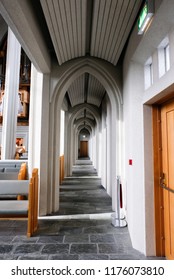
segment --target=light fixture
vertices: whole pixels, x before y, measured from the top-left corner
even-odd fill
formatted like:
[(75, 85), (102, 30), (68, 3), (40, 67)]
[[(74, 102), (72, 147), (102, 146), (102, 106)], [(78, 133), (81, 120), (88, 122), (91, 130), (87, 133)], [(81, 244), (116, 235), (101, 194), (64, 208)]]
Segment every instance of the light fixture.
[(140, 13), (138, 20), (138, 33), (139, 35), (143, 34), (146, 29), (148, 26), (154, 14), (154, 9), (153, 0), (146, 0), (144, 5)]

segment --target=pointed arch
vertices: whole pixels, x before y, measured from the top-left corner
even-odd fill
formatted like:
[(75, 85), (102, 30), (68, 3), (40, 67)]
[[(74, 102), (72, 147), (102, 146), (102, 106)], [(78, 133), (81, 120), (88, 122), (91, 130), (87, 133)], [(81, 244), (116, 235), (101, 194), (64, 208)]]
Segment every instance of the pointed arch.
[[(115, 182), (116, 174), (120, 174), (121, 165), (119, 156), (121, 145), (119, 138), (121, 132), (120, 127), (120, 122), (122, 119), (122, 99), (120, 87), (118, 86), (120, 82), (116, 68), (106, 61), (94, 58), (81, 58), (65, 63), (60, 67), (55, 67), (52, 73), (50, 103), (50, 141), (49, 148), (50, 146), (49, 161), (49, 187), (51, 188), (52, 198), (50, 198), (50, 211), (57, 211), (59, 207), (58, 201), (56, 199), (56, 191), (59, 185), (59, 164), (57, 159), (59, 155), (60, 116), (60, 112), (64, 96), (67, 90), (73, 81), (83, 73), (88, 73), (92, 75), (97, 79), (98, 79), (103, 86), (105, 88), (109, 98), (111, 106), (111, 145), (112, 152), (110, 156), (110, 160), (112, 163), (111, 180), (113, 188), (115, 188)], [(87, 104), (83, 104), (76, 108), (75, 108), (70, 122), (71, 126), (70, 137), (73, 137), (72, 131), (73, 129), (72, 124), (76, 114), (86, 106), (92, 113), (95, 117), (97, 124), (97, 128), (98, 132), (96, 136), (96, 143), (99, 143), (99, 132), (100, 116), (96, 109), (94, 111), (94, 106)], [(72, 165), (72, 157), (69, 152), (69, 157), (67, 160), (67, 164)], [(73, 149), (72, 145), (73, 141), (70, 141), (70, 150)], [(98, 159), (96, 159), (96, 166), (98, 166)], [(96, 144), (96, 148), (99, 149), (99, 148)], [(96, 153), (97, 156), (99, 150)]]

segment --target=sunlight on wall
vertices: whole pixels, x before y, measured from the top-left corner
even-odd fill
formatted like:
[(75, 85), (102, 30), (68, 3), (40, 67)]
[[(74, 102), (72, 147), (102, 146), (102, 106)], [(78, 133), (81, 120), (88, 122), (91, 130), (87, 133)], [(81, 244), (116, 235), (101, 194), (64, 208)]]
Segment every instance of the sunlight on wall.
[(65, 127), (64, 129), (65, 119), (65, 113), (62, 109), (61, 111), (60, 122), (60, 156), (64, 155), (64, 131)]

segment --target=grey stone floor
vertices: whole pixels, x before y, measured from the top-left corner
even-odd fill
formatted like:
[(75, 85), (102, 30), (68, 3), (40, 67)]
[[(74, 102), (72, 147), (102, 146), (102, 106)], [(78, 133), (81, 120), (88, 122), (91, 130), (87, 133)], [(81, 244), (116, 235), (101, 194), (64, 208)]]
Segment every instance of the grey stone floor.
[(37, 233), (34, 237), (28, 238), (26, 236), (27, 221), (0, 221), (0, 259), (3, 260), (13, 259), (26, 260), (79, 260), (132, 260), (159, 259), (151, 257), (146, 258), (143, 254), (133, 249), (131, 243), (127, 227), (123, 228), (114, 228), (111, 224), (111, 219), (71, 219), (67, 220), (39, 220), (39, 229)]
[[(96, 173), (91, 164), (91, 162), (82, 160), (78, 162), (77, 166), (74, 167), (73, 177), (65, 179), (64, 183), (61, 188), (60, 195), (60, 211), (51, 216), (39, 218), (39, 228), (35, 236), (30, 238), (26, 238), (27, 221), (4, 220), (0, 221), (0, 259), (3, 260), (11, 259), (28, 260), (101, 260), (115, 260), (119, 259), (123, 260), (132, 259), (130, 260), (147, 259), (159, 259), (154, 257), (147, 258), (142, 254), (132, 248), (129, 234), (128, 227), (120, 228), (113, 227), (111, 221), (111, 199), (100, 185), (100, 180), (96, 175), (91, 175), (87, 178), (87, 171), (84, 172), (84, 167), (87, 170), (93, 170), (92, 174)], [(77, 177), (76, 170), (79, 173)]]

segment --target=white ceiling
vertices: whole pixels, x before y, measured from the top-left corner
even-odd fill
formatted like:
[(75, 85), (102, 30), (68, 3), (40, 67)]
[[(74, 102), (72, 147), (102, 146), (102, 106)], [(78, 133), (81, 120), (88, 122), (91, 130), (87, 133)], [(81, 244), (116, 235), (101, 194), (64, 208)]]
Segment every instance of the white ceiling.
[[(40, 0), (43, 11), (54, 48), (58, 62), (60, 65), (71, 59), (88, 55), (100, 58), (106, 60), (116, 66), (129, 35), (143, 0), (93, 0)], [(71, 106), (74, 106), (86, 102), (99, 107), (105, 92), (105, 90), (99, 81), (96, 80), (93, 76), (89, 75), (88, 80), (88, 86), (85, 82), (87, 78), (85, 74), (75, 80), (68, 90), (68, 94)]]
[[(143, 0), (65, 0), (40, 0), (41, 4), (57, 57), (57, 59), (60, 65), (68, 60), (86, 55), (87, 51), (92, 56), (98, 57), (106, 60), (116, 65), (136, 18)], [(90, 46), (88, 51), (88, 45)]]

